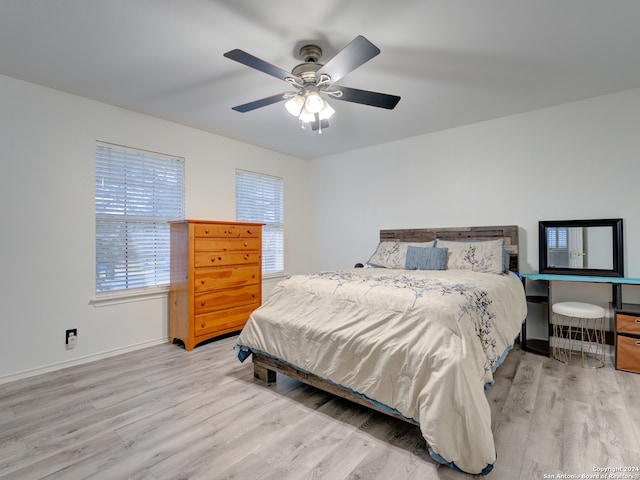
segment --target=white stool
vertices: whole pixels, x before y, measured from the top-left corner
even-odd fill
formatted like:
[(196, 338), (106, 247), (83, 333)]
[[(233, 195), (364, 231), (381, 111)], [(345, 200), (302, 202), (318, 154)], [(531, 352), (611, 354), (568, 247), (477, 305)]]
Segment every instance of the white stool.
[(605, 340), (604, 324), (605, 320), (605, 309), (596, 305), (578, 302), (562, 302), (553, 304), (552, 308), (553, 316), (553, 334), (552, 355), (555, 359), (571, 365), (572, 353), (578, 354), (578, 346), (582, 368), (599, 368), (604, 366)]

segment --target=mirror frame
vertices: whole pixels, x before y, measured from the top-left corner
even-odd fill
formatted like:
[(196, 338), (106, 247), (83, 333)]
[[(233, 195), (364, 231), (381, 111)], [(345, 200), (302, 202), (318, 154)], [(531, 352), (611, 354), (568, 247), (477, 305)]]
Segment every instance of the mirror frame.
[[(539, 272), (549, 274), (579, 275), (586, 276), (599, 276), (624, 277), (623, 233), (623, 219), (619, 218), (615, 219), (585, 220), (549, 221), (539, 221)], [(612, 269), (598, 269), (561, 267), (559, 268), (547, 266), (547, 239), (546, 230), (550, 227), (611, 227), (612, 231), (612, 244), (613, 248)]]

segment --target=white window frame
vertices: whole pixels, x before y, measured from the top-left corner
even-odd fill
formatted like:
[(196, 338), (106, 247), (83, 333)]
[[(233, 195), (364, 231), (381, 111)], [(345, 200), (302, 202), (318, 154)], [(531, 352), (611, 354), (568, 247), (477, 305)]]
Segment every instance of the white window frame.
[(263, 223), (262, 268), (263, 278), (270, 278), (284, 275), (284, 182), (283, 178), (240, 169), (236, 169), (236, 221)]
[(185, 219), (185, 163), (184, 158), (103, 142), (96, 142), (95, 208), (96, 222), (96, 260), (94, 305), (101, 304), (117, 303), (164, 295), (168, 292), (170, 276), (170, 230), (169, 221)]
[(558, 250), (568, 250), (568, 227), (547, 227), (547, 241), (549, 249)]

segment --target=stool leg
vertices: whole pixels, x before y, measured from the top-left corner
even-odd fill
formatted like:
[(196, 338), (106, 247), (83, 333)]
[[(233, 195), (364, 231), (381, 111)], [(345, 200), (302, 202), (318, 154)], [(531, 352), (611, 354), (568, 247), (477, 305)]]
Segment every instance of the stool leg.
[(602, 318), (594, 319), (594, 331), (595, 339), (594, 339), (596, 347), (595, 350), (594, 355), (601, 364), (601, 366), (604, 366), (605, 354), (605, 345), (606, 341), (605, 339), (604, 324), (605, 320), (603, 316)]
[(560, 340), (558, 321), (558, 320), (557, 316), (555, 316), (553, 324), (553, 336), (554, 340), (552, 350), (552, 357), (558, 359), (559, 354), (559, 350), (558, 343)]
[(555, 359), (566, 364), (571, 364), (572, 356), (572, 344), (575, 340), (575, 329), (572, 325), (572, 318), (559, 314), (554, 313), (553, 317), (554, 325), (553, 330), (554, 342), (554, 346), (552, 350), (552, 354)]
[[(581, 362), (581, 367), (584, 368), (585, 366), (585, 347), (589, 348), (590, 342), (590, 336), (588, 331), (585, 327), (585, 319), (581, 318), (579, 321), (580, 325), (580, 332), (581, 330), (580, 336), (581, 336), (580, 340)], [(587, 344), (585, 345), (585, 335), (586, 333), (587, 339)]]
[(569, 347), (569, 364), (573, 364), (571, 363), (571, 359), (573, 352), (573, 348), (572, 348), (575, 344), (577, 340), (578, 336), (578, 327), (580, 323), (581, 322), (577, 321), (574, 317), (569, 317), (569, 323), (570, 321), (572, 335), (571, 336), (571, 341)]
[(554, 344), (552, 350), (552, 354), (553, 358), (567, 364), (568, 356), (567, 339), (570, 338), (570, 325), (565, 331), (563, 328), (562, 321), (565, 317), (559, 314), (553, 314), (553, 330)]
[[(597, 318), (593, 320), (593, 329), (589, 328), (588, 319), (581, 319), (581, 325), (582, 335), (581, 342), (582, 368), (599, 368), (604, 366), (604, 318)], [(591, 365), (588, 363), (591, 359)]]

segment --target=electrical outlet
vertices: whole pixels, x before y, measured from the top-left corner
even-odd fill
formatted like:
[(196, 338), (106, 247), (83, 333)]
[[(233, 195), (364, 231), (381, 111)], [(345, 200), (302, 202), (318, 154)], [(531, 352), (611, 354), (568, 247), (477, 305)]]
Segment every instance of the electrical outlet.
[(70, 329), (66, 330), (65, 342), (65, 346), (67, 350), (74, 348), (77, 343), (77, 329)]

